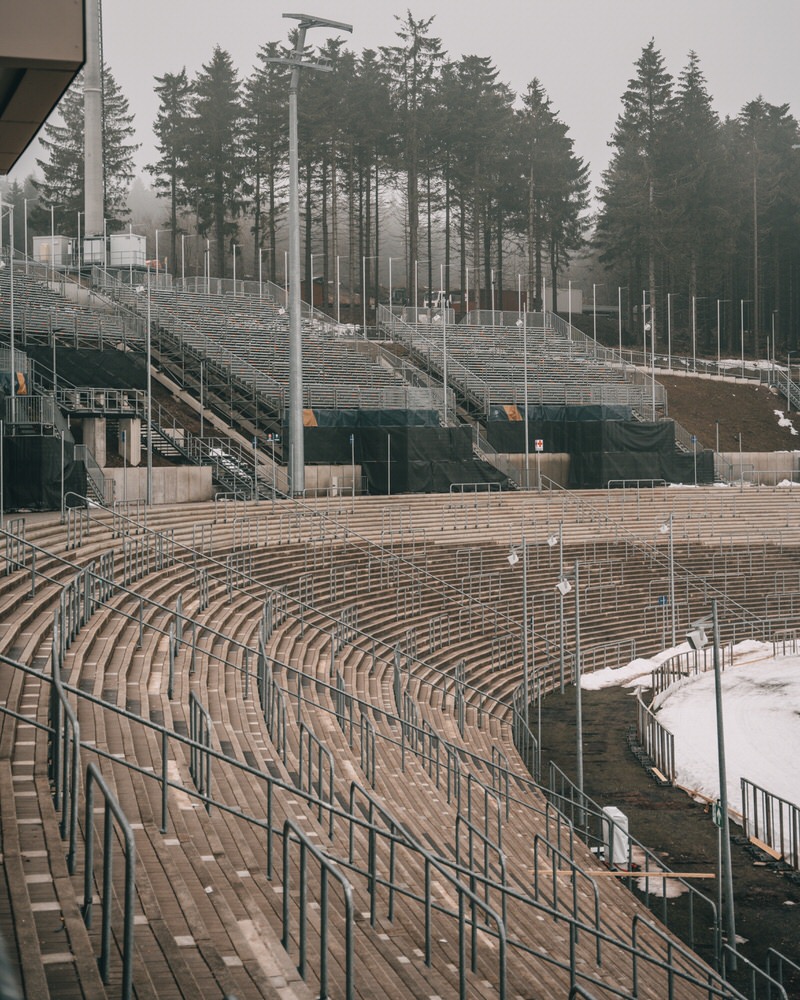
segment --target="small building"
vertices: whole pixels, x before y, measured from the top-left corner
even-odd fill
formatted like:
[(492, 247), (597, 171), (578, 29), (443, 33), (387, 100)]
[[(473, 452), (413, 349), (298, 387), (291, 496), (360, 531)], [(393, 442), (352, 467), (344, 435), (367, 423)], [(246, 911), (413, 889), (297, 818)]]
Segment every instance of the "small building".
[(69, 237), (58, 235), (33, 237), (33, 258), (37, 262), (56, 267), (65, 267), (73, 264), (74, 248), (74, 241)]
[(109, 253), (108, 266), (113, 267), (144, 267), (146, 259), (146, 236), (129, 233), (112, 234), (109, 238)]

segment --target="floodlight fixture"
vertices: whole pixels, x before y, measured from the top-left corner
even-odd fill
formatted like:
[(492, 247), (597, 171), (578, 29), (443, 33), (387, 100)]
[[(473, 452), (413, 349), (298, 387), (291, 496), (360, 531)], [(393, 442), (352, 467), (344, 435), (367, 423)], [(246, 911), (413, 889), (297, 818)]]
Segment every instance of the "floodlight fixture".
[(547, 538), (547, 543), (549, 547), (553, 547), (558, 544), (559, 540), (558, 535), (552, 535)]
[(562, 596), (566, 596), (573, 589), (571, 583), (566, 579), (562, 579), (556, 584), (556, 588)]
[(703, 619), (691, 624), (690, 629), (686, 634), (686, 638), (691, 648), (698, 651), (702, 649), (707, 645), (709, 641), (706, 630), (710, 624), (709, 619)]
[(512, 548), (509, 553), (507, 557), (508, 562), (510, 566), (516, 565), (519, 561), (519, 555), (516, 548)]

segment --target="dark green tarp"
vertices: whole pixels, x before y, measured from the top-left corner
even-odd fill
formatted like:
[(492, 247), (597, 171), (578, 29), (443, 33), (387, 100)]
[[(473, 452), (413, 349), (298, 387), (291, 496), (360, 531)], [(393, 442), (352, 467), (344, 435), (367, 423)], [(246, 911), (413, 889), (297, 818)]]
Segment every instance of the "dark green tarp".
[[(61, 505), (62, 472), (61, 455), (61, 438), (52, 437), (17, 436), (5, 438), (3, 442), (3, 478), (4, 506), (6, 510), (59, 510)], [(74, 461), (74, 443), (70, 440), (64, 440), (64, 470), (63, 487), (65, 493), (74, 492), (82, 497), (86, 495), (86, 477), (84, 464)]]

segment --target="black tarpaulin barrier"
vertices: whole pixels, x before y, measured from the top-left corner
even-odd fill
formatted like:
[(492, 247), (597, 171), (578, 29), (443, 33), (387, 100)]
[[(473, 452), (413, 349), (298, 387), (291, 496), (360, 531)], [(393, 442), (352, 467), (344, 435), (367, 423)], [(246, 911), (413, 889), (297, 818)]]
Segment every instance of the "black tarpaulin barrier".
[[(502, 454), (520, 454), (525, 452), (525, 422), (492, 422), (487, 425), (487, 437), (489, 442), (496, 451)], [(566, 426), (563, 422), (532, 420), (528, 424), (528, 446), (531, 453), (535, 451), (535, 440), (542, 439), (544, 453), (562, 453), (568, 451)]]
[(670, 455), (675, 449), (674, 421), (668, 420), (659, 422), (606, 421), (602, 424), (603, 436), (603, 450), (610, 452), (632, 451), (637, 452), (657, 452)]
[[(306, 463), (311, 465), (326, 464), (350, 464), (352, 456), (352, 448), (356, 453), (356, 462), (360, 451), (358, 444), (359, 431), (355, 428), (327, 426), (312, 428), (304, 427), (304, 459)], [(354, 439), (351, 448), (350, 436)]]
[(317, 427), (394, 427), (417, 426), (439, 426), (439, 416), (437, 410), (419, 409), (320, 409), (314, 408), (313, 413)]
[(662, 478), (671, 483), (695, 484), (695, 469), (696, 471), (696, 485), (713, 485), (715, 478), (714, 452), (710, 450), (697, 452), (695, 462), (695, 455), (691, 453), (676, 452), (672, 454), (661, 454)]
[(453, 485), (473, 486), (477, 484), (498, 483), (505, 488), (508, 478), (489, 465), (475, 459), (427, 461), (413, 461), (403, 464), (391, 459), (391, 480), (387, 474), (387, 462), (362, 462), (362, 468), (367, 480), (369, 494), (404, 493), (447, 493)]
[(360, 441), (359, 462), (367, 479), (369, 492), (375, 494), (418, 492), (446, 492), (456, 483), (470, 484), (491, 482), (506, 483), (506, 477), (496, 469), (474, 459), (472, 448), (472, 428), (463, 426), (452, 428), (436, 427), (361, 429), (358, 435)]
[[(78, 387), (87, 387), (146, 390), (147, 379), (143, 361), (131, 353), (118, 350), (104, 350), (84, 348), (72, 348), (57, 346), (55, 360), (58, 379)], [(26, 354), (45, 372), (53, 371), (53, 347), (30, 345), (25, 348)], [(45, 373), (44, 381), (48, 381)]]
[[(3, 442), (3, 470), (4, 508), (10, 510), (59, 510), (61, 505), (62, 473), (62, 452), (61, 439), (52, 437), (17, 436), (5, 438)], [(82, 497), (86, 495), (86, 473), (83, 463), (74, 462), (74, 441), (64, 439), (64, 467), (63, 485), (65, 493), (73, 492)]]
[[(599, 420), (630, 420), (632, 416), (631, 406), (608, 404), (579, 404), (573, 405), (535, 404), (528, 407), (529, 420), (552, 421), (556, 422), (567, 421)], [(489, 422), (497, 421), (502, 422), (510, 420), (514, 410), (524, 414), (524, 404), (518, 403), (514, 406), (491, 405), (489, 413)]]
[[(605, 452), (595, 452), (572, 455), (570, 462), (569, 486), (573, 488), (606, 488), (609, 484), (613, 486), (628, 485), (638, 482), (644, 485), (658, 484), (662, 482), (692, 484), (696, 481), (694, 455), (676, 452), (672, 454), (632, 452), (621, 453)], [(714, 454), (710, 451), (697, 453), (697, 485), (709, 485), (714, 483)]]

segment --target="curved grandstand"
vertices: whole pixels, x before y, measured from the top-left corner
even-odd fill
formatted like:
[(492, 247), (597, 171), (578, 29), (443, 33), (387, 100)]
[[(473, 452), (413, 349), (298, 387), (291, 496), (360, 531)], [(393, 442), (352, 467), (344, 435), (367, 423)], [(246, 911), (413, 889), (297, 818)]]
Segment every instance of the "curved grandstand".
[[(800, 527), (791, 490), (641, 489), (568, 492), (546, 477), (541, 492), (478, 489), (419, 496), (284, 498), (274, 477), (266, 490), (244, 449), (225, 462), (234, 485), (207, 502), (151, 505), (117, 500), (105, 506), (68, 491), (63, 514), (19, 514), (4, 519), (0, 597), (2, 844), (5, 891), (0, 896), (1, 927), (27, 996), (248, 997), (738, 997), (763, 995), (764, 979), (733, 978), (715, 898), (630, 838), (624, 859), (609, 857), (610, 820), (571, 780), (539, 757), (536, 699), (575, 682), (577, 671), (617, 665), (663, 648), (718, 600), (724, 640), (751, 637), (791, 643)], [(158, 361), (187, 394), (200, 390), (211, 415), (256, 436), (282, 432), (282, 316), (273, 302), (149, 289), (152, 345)], [(465, 333), (447, 368), (452, 400), (445, 406), (435, 339), (421, 322), (380, 352), (309, 319), (319, 380), (330, 373), (342, 394), (308, 396), (314, 412), (430, 412), (471, 422), (518, 403), (511, 371), (483, 397), (466, 372), (489, 384), (491, 371), (476, 373), (475, 336)], [(68, 329), (48, 285), (29, 273), (15, 333), (26, 366), (39, 334), (49, 348), (78, 342), (89, 316), (102, 318), (86, 337), (130, 355), (144, 347), (142, 292), (98, 276), (92, 309), (76, 300)], [(577, 361), (576, 339), (554, 320), (542, 323), (539, 365), (557, 342)], [(593, 405), (636, 408), (631, 386), (607, 358), (608, 382), (628, 398), (593, 397)], [(31, 386), (48, 384), (44, 360), (23, 369)], [(676, 877), (685, 891), (667, 903), (663, 885)], [(53, 389), (79, 394), (51, 370)], [(518, 353), (513, 324), (499, 337)], [(356, 374), (348, 396), (339, 365)]]

